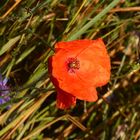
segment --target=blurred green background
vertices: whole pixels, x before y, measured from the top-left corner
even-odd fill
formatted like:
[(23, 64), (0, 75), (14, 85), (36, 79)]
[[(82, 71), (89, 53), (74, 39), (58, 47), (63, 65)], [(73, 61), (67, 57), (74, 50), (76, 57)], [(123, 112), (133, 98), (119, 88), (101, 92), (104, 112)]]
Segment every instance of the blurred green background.
[[(140, 1), (138, 0), (15, 0), (1, 0), (0, 5), (0, 66), (1, 74), (8, 79), (8, 85), (11, 89), (9, 95), (12, 99), (4, 104), (0, 105), (0, 140), (64, 140), (130, 140), (135, 140), (140, 139), (140, 55)], [(47, 63), (48, 57), (54, 53), (54, 43), (64, 40), (66, 41), (78, 39), (94, 39), (102, 37), (107, 47), (111, 60), (112, 70), (111, 79), (109, 83), (103, 87), (98, 89), (99, 100), (94, 103), (90, 103), (79, 100), (74, 108), (67, 110), (60, 110), (56, 108), (56, 93), (55, 89), (50, 81), (48, 73), (48, 65)], [(11, 105), (10, 109), (6, 109), (8, 105)]]

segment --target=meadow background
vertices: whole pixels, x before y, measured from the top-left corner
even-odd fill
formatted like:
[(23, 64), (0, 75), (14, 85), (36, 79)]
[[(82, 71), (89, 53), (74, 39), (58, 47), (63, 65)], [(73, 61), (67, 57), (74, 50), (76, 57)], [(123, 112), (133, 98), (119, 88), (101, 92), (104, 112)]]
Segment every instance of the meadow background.
[[(140, 0), (0, 0), (0, 72), (2, 76), (8, 78), (8, 82), (7, 84), (10, 89), (8, 94), (11, 99), (6, 103), (0, 105), (0, 140), (72, 140), (130, 140), (135, 140), (140, 139), (140, 55)], [(56, 93), (55, 89), (50, 81), (48, 71), (48, 57), (54, 53), (54, 44), (62, 40), (68, 41), (78, 39), (94, 39), (102, 37), (107, 47), (111, 60), (112, 69), (111, 70), (111, 79), (109, 83), (103, 87), (98, 89), (99, 101), (90, 103), (79, 100), (74, 108), (67, 110), (60, 110), (56, 108)]]

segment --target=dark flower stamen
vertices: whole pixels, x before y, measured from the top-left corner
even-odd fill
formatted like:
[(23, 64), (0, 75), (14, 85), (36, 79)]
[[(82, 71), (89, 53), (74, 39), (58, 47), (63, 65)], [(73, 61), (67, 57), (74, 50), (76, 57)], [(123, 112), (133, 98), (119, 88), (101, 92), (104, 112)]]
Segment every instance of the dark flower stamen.
[(67, 61), (67, 67), (68, 71), (73, 73), (73, 71), (74, 73), (77, 68), (77, 71), (80, 67), (80, 63), (78, 59), (76, 58), (69, 58)]

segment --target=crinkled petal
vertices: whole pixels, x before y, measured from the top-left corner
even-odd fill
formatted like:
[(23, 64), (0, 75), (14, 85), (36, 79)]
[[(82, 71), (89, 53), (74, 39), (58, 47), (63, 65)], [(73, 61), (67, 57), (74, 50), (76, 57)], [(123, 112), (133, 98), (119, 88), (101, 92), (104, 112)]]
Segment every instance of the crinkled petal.
[[(57, 92), (57, 107), (61, 109), (65, 109), (70, 108), (73, 104), (73, 107), (76, 103), (76, 97), (70, 94), (69, 94), (62, 90), (60, 86), (59, 87), (59, 82), (52, 74), (51, 77), (50, 77), (53, 83), (56, 88)], [(52, 73), (52, 69), (53, 71), (52, 66), (52, 64), (51, 66), (52, 62), (52, 58), (54, 57), (50, 57), (49, 60), (49, 72)]]
[[(52, 75), (57, 79), (64, 79), (67, 77), (68, 69), (67, 71), (66, 61), (70, 58), (75, 58), (80, 55), (81, 56), (80, 54), (83, 54), (86, 50), (88, 53), (88, 51), (90, 47), (93, 51), (94, 47), (93, 44), (95, 45), (94, 41), (90, 40), (76, 40), (74, 41), (64, 42), (60, 42), (55, 45), (56, 52), (54, 56), (53, 55), (51, 59), (52, 66), (51, 66), (53, 70), (52, 71)], [(84, 60), (81, 57), (79, 58), (82, 60)], [(84, 58), (89, 56), (86, 55)], [(98, 43), (99, 45), (102, 43)], [(93, 55), (92, 57), (94, 57)]]
[(85, 84), (98, 87), (101, 86), (105, 85), (109, 80), (110, 78), (110, 60), (108, 55), (104, 44), (102, 40), (100, 39), (96, 40), (94, 40), (91, 46), (86, 49), (86, 50), (79, 54), (77, 58), (80, 60), (80, 69), (81, 70), (77, 71), (77, 74), (82, 80)]
[(101, 38), (96, 40), (80, 40), (69, 42), (63, 42), (57, 43), (56, 48), (59, 49), (53, 58), (52, 63), (53, 68), (52, 75), (58, 79), (64, 80), (65, 79), (68, 72), (67, 70), (66, 63), (67, 59), (71, 57), (79, 59), (80, 63), (80, 70), (78, 71), (77, 72), (78, 77), (86, 84), (92, 86), (96, 86), (96, 87), (104, 85), (109, 81), (110, 77), (110, 60), (108, 55), (104, 44)]
[(96, 101), (98, 97), (97, 98), (97, 93), (96, 88), (92, 86), (88, 86), (84, 84), (82, 80), (80, 80), (80, 78), (75, 74), (71, 75), (73, 74), (67, 74), (66, 76), (65, 74), (65, 79), (61, 80), (58, 81), (57, 79), (53, 78), (53, 82), (55, 86), (60, 86), (58, 87), (62, 89), (66, 92), (72, 95), (81, 100), (92, 101)]
[(63, 49), (68, 51), (74, 53), (78, 54), (79, 53), (85, 49), (90, 45), (91, 45), (92, 41), (93, 40), (89, 40), (85, 39), (86, 40), (77, 40), (65, 42), (61, 41), (63, 42), (58, 42), (55, 46), (56, 51), (60, 50), (61, 49), (62, 50)]
[(75, 105), (76, 103), (76, 97), (70, 94), (66, 93), (65, 92), (61, 90), (57, 90), (57, 107), (61, 109), (66, 109), (70, 108), (70, 107)]
[[(96, 40), (79, 40), (67, 42), (60, 42), (56, 44), (56, 54), (49, 59), (49, 71), (51, 74), (51, 78), (54, 85), (56, 86), (58, 94), (58, 100), (57, 104), (59, 108), (69, 108), (73, 103), (74, 105), (74, 99), (72, 98), (77, 98), (82, 100), (91, 101), (96, 101), (98, 97), (97, 98), (97, 94), (96, 87), (104, 85), (109, 81), (110, 75), (110, 60), (103, 42), (101, 38)], [(68, 71), (68, 68), (66, 63), (69, 58), (77, 58), (80, 63), (80, 68), (75, 70), (76, 71), (72, 72)], [(64, 99), (68, 99), (69, 103), (64, 102)]]
[[(96, 88), (93, 86), (88, 86), (83, 82), (84, 81), (79, 78), (81, 77), (78, 77), (76, 73), (70, 73), (66, 70), (64, 70), (64, 67), (59, 67), (63, 64), (58, 64), (58, 68), (56, 65), (56, 67), (52, 67), (51, 62), (54, 62), (53, 58), (52, 56), (49, 60), (49, 72), (52, 73), (51, 78), (52, 81), (55, 87), (58, 87), (64, 91), (74, 96), (77, 96), (75, 97), (82, 100), (91, 101), (96, 101), (98, 97), (97, 96)], [(56, 77), (54, 73), (57, 71), (56, 75), (57, 74), (58, 74)], [(58, 70), (55, 69), (60, 69)]]

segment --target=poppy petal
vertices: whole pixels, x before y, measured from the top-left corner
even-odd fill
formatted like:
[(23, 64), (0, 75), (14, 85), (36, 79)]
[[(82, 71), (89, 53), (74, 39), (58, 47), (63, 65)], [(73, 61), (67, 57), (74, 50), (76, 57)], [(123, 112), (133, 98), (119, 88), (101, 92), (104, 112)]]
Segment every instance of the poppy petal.
[[(65, 78), (66, 79), (56, 79), (55, 77), (51, 76), (51, 79), (53, 83), (57, 90), (59, 96), (60, 93), (63, 96), (62, 94), (66, 92), (67, 93), (69, 93), (69, 95), (74, 96), (77, 98), (81, 100), (92, 101), (96, 101), (98, 99), (96, 89), (95, 87), (90, 87), (84, 84), (83, 81), (82, 81), (78, 78), (76, 74), (65, 74), (64, 72)], [(64, 90), (59, 90), (62, 89)]]
[[(57, 92), (57, 107), (61, 109), (66, 109), (70, 107), (71, 106), (76, 104), (76, 97), (72, 95), (67, 93), (60, 89), (59, 84), (59, 82), (52, 74), (51, 77), (50, 77), (53, 83), (56, 88)], [(53, 58), (52, 60), (53, 57), (50, 57), (49, 60), (49, 64), (48, 62), (49, 66), (48, 69), (49, 67), (49, 73), (52, 73), (52, 69), (53, 71), (52, 66), (52, 62)]]
[(110, 60), (106, 50), (105, 45), (102, 40), (103, 39), (99, 39), (95, 40), (78, 40), (66, 42), (60, 42), (56, 44), (55, 49), (55, 55), (50, 58), (49, 61), (49, 72), (51, 75), (51, 79), (58, 93), (57, 96), (57, 107), (64, 109), (68, 108), (72, 105), (76, 105), (76, 98), (81, 100), (92, 101), (96, 101), (98, 98), (96, 88), (97, 87), (104, 85), (109, 81), (110, 77)]
[(65, 91), (59, 90), (57, 92), (57, 107), (61, 109), (65, 109), (70, 108), (70, 107), (75, 105), (76, 103), (76, 97), (70, 94), (63, 92)]
[(55, 79), (61, 79), (59, 78), (63, 79), (64, 78), (65, 80), (65, 75), (67, 75), (67, 70), (66, 63), (67, 59), (71, 58), (75, 58), (76, 57), (83, 52), (90, 46), (94, 43), (93, 42), (92, 40), (75, 40), (77, 41), (61, 42), (60, 42), (55, 45), (56, 53), (52, 58), (52, 62), (51, 66), (53, 70), (52, 73), (53, 76), (57, 78)]
[(79, 79), (76, 74), (72, 74), (74, 75), (67, 75), (65, 80), (61, 81), (59, 84), (60, 88), (61, 88), (68, 93), (69, 93), (77, 98), (81, 100), (92, 101), (96, 101), (98, 97), (97, 98), (97, 93), (96, 88), (92, 86), (93, 87), (85, 85), (82, 80)]
[(86, 48), (92, 44), (92, 40), (88, 40), (86, 39), (84, 40), (79, 40), (64, 42), (60, 42), (55, 45), (55, 49), (56, 53), (60, 50), (64, 50), (68, 52), (67, 56), (70, 56), (77, 57), (77, 55), (84, 51)]
[(86, 40), (77, 40), (65, 42), (62, 42), (64, 41), (56, 43), (55, 47), (56, 51), (58, 49), (64, 49), (69, 51), (73, 49), (76, 50), (78, 49), (79, 51), (79, 49), (88, 48), (86, 47), (92, 43), (92, 40), (84, 39)]
[(59, 81), (65, 80), (70, 73), (68, 72), (68, 68), (66, 62), (67, 62), (69, 58), (75, 58), (77, 54), (78, 53), (79, 53), (79, 51), (77, 52), (73, 52), (62, 49), (61, 49), (59, 50), (58, 50), (56, 54), (49, 59), (49, 73)]
[(80, 60), (80, 71), (77, 71), (77, 75), (83, 80), (83, 82), (87, 83), (89, 85), (96, 86), (96, 87), (104, 85), (109, 81), (110, 77), (110, 61), (109, 57), (105, 48), (105, 46), (102, 40), (100, 39), (98, 39), (96, 43), (94, 40), (91, 46), (90, 44), (90, 47), (78, 55), (80, 56), (76, 57)]

